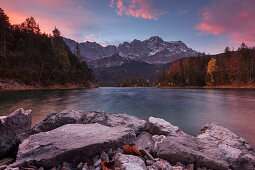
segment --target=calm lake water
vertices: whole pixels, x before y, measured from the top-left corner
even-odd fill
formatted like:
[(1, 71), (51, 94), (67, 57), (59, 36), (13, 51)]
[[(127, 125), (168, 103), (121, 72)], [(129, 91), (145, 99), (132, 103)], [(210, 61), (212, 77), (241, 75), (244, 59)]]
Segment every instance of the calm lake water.
[(178, 126), (184, 131), (192, 135), (198, 133), (204, 124), (214, 122), (228, 128), (243, 137), (255, 147), (255, 90), (235, 89), (167, 89), (145, 88), (104, 88), (90, 89), (66, 90), (42, 90), (20, 91), (0, 91), (0, 115), (7, 115), (18, 108), (22, 107), (26, 109), (32, 109), (33, 125), (41, 121), (50, 113), (54, 111), (61, 111), (65, 109), (85, 110), (87, 112), (95, 110), (102, 110), (111, 113), (125, 113), (136, 116), (142, 119), (146, 119), (150, 116), (162, 118)]

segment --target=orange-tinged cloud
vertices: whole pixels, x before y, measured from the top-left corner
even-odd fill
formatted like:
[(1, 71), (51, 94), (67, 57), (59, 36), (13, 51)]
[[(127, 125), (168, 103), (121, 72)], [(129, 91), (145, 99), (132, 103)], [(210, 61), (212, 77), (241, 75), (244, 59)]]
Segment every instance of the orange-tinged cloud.
[(41, 31), (50, 34), (56, 25), (59, 28), (63, 36), (69, 37), (75, 39), (79, 39), (81, 40), (85, 38), (83, 36), (82, 38), (83, 30), (93, 27), (97, 20), (87, 9), (81, 8), (85, 1), (65, 0), (0, 0), (0, 5), (4, 10), (9, 17), (12, 24), (19, 24), (23, 22), (28, 17), (33, 16), (39, 24)]
[(151, 1), (149, 0), (111, 0), (110, 7), (114, 8), (115, 5), (116, 7), (116, 13), (120, 16), (122, 16), (124, 14), (130, 16), (136, 17), (137, 18), (152, 19), (156, 21), (158, 20), (158, 16), (166, 13), (154, 7)]
[(202, 32), (199, 34), (226, 35), (230, 36), (230, 43), (236, 43), (240, 44), (240, 43), (244, 42), (249, 45), (255, 45), (255, 9), (254, 11), (255, 4), (255, 0), (226, 0), (224, 1), (219, 1), (220, 3), (208, 8), (204, 9), (205, 11), (202, 15), (202, 22), (195, 27)]

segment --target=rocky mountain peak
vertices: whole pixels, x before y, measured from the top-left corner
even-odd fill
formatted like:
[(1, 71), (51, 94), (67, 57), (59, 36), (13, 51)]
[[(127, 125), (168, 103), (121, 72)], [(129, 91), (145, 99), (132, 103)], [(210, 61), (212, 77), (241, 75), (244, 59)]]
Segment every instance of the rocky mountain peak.
[(158, 36), (153, 36), (149, 38), (148, 41), (151, 42), (161, 43), (165, 41), (164, 40)]
[[(102, 63), (106, 63), (107, 67), (109, 67), (112, 65), (106, 62), (114, 63), (114, 66), (116, 66), (116, 62), (110, 60), (115, 58), (110, 58), (102, 61), (104, 62), (100, 62), (98, 61), (116, 54), (123, 58), (123, 63), (119, 57), (117, 63), (122, 64), (128, 60), (141, 61), (151, 64), (165, 64), (173, 61), (179, 59), (186, 57), (197, 56), (201, 54), (192, 49), (187, 47), (182, 41), (165, 41), (158, 36), (153, 36), (143, 41), (135, 39), (131, 42), (123, 42), (117, 46), (111, 45), (104, 47), (99, 44), (95, 42), (90, 42), (80, 43), (81, 54), (86, 62), (91, 63), (93, 68), (98, 66), (97, 62), (100, 63), (100, 67), (104, 67)], [(75, 48), (76, 42), (67, 38), (63, 38), (66, 43), (75, 54)]]

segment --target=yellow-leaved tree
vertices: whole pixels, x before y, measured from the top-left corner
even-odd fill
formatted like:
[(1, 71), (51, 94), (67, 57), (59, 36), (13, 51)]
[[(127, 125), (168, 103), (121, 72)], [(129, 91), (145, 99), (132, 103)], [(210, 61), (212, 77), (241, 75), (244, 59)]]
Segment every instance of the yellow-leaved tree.
[(216, 59), (214, 58), (212, 58), (208, 63), (207, 73), (209, 77), (209, 82), (208, 80), (207, 85), (213, 85), (215, 81), (214, 79), (214, 75), (218, 68), (216, 64)]

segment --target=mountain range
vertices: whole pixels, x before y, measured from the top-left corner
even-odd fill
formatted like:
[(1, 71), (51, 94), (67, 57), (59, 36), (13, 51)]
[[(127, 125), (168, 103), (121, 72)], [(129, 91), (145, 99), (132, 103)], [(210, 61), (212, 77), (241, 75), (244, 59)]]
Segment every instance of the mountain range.
[[(155, 80), (160, 74), (161, 70), (163, 66), (168, 66), (172, 61), (187, 57), (196, 56), (200, 55), (200, 53), (190, 48), (185, 44), (181, 41), (165, 41), (161, 38), (157, 36), (153, 36), (143, 41), (135, 39), (131, 42), (124, 42), (116, 46), (114, 45), (109, 45), (105, 47), (95, 42), (88, 42), (79, 43), (80, 55), (84, 61), (88, 64), (89, 67), (93, 69), (96, 77), (100, 84), (109, 85), (114, 85), (117, 81), (128, 78), (137, 77), (141, 77), (145, 79)], [(73, 40), (66, 38), (62, 38), (69, 47), (74, 54), (78, 53), (77, 52), (77, 43)]]
[[(81, 55), (86, 62), (93, 68), (101, 67), (99, 68), (109, 67), (121, 65), (126, 62), (133, 60), (141, 62), (145, 62), (149, 64), (165, 64), (181, 58), (200, 55), (197, 51), (187, 47), (182, 41), (165, 41), (161, 38), (157, 36), (153, 36), (143, 41), (137, 40), (136, 39), (131, 42), (123, 42), (117, 46), (113, 45), (109, 45), (105, 47), (95, 42), (90, 42), (88, 41), (83, 43), (79, 43), (79, 47)], [(76, 51), (76, 43), (74, 40), (63, 38), (65, 42), (69, 47), (74, 54)], [(117, 55), (113, 56), (114, 54), (118, 54), (118, 58)]]

